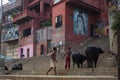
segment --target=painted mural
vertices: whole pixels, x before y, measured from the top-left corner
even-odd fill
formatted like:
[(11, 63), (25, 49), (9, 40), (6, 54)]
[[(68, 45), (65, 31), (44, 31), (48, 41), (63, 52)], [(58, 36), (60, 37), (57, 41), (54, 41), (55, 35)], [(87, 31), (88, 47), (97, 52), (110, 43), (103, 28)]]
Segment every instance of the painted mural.
[(88, 32), (88, 17), (87, 13), (82, 10), (75, 9), (73, 15), (74, 26), (73, 24), (74, 28), (74, 33), (77, 34), (86, 35)]

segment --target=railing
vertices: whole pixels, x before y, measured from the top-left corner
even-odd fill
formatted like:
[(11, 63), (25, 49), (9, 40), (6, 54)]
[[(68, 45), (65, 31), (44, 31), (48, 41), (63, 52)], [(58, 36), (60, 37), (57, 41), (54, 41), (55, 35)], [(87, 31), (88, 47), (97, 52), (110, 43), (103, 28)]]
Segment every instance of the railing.
[(2, 42), (11, 41), (9, 40), (14, 40), (18, 39), (18, 35), (10, 37), (9, 36), (3, 37), (2, 38)]
[(33, 10), (32, 11), (30, 10), (27, 10), (23, 11), (23, 12), (16, 15), (15, 16), (13, 20), (13, 21), (17, 21), (21, 19), (29, 17), (34, 18), (34, 17), (39, 18), (38, 14)]
[(14, 40), (18, 39), (18, 30), (9, 30), (4, 33), (1, 34), (5, 34), (7, 35), (2, 35), (1, 40), (2, 42), (11, 41), (9, 40)]
[(10, 23), (12, 23), (13, 19), (12, 16), (11, 18), (7, 19), (9, 18), (3, 20), (2, 22), (2, 26), (6, 25)]

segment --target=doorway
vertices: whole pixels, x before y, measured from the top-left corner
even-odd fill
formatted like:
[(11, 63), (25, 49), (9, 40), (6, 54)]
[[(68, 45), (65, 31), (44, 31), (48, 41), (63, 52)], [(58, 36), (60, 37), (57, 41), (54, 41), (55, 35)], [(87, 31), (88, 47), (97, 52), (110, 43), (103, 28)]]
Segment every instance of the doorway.
[(44, 54), (44, 45), (41, 45), (40, 51), (41, 51), (40, 55)]
[(24, 56), (23, 52), (23, 48), (20, 49), (21, 52), (20, 57), (23, 58)]
[(90, 37), (94, 37), (95, 28), (93, 24), (91, 24), (90, 27)]
[(30, 49), (28, 47), (27, 52), (27, 56), (29, 59), (30, 55)]

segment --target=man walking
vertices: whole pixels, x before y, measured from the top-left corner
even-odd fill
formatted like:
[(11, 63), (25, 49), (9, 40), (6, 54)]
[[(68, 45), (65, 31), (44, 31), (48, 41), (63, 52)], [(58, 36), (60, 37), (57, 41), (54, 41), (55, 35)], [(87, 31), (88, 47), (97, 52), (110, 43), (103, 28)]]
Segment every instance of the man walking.
[(50, 68), (47, 72), (47, 76), (49, 72), (53, 69), (54, 69), (55, 76), (56, 74), (57, 76), (56, 69), (56, 65), (57, 61), (56, 58), (57, 48), (55, 47), (53, 47), (53, 51), (52, 51), (46, 56), (50, 56)]

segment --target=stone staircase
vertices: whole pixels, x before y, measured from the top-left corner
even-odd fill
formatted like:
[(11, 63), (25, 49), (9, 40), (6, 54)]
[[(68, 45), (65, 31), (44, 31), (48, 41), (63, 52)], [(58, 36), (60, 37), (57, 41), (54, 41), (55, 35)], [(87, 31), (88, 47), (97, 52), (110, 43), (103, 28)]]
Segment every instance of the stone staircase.
[[(109, 49), (109, 41), (108, 36), (106, 36), (92, 40), (90, 40), (85, 43), (83, 43), (82, 48), (80, 45), (79, 49), (77, 45), (77, 48), (80, 50), (77, 50), (84, 54), (84, 50), (87, 45), (94, 45), (102, 47), (104, 49), (105, 53), (101, 54), (98, 60), (97, 68), (93, 69), (95, 70), (93, 72), (91, 68), (87, 68), (87, 62), (85, 61), (83, 65), (83, 68), (79, 68), (79, 70), (76, 65), (74, 70), (73, 68), (72, 70), (72, 61), (71, 64), (71, 69), (68, 71), (64, 69), (65, 59), (62, 59), (62, 58), (64, 54), (65, 53), (57, 53), (57, 61), (58, 59), (57, 66), (57, 76), (74, 76), (72, 77), (77, 76), (95, 76), (92, 78), (86, 78), (80, 77), (77, 79), (77, 78), (69, 79), (70, 78), (57, 79), (53, 77), (51, 77), (48, 79), (46, 78), (45, 80), (69, 80), (67, 79), (72, 80), (78, 80), (78, 79), (81, 80), (117, 80), (117, 78), (114, 78), (118, 73), (117, 68), (117, 64), (115, 56), (111, 55), (113, 54), (108, 53)], [(8, 75), (34, 75), (32, 76), (37, 75), (35, 76), (44, 75), (42, 76), (46, 75), (46, 73), (49, 68), (49, 57), (45, 56), (47, 55), (45, 54), (42, 55), (37, 57), (25, 59), (15, 60), (11, 62), (5, 64), (10, 67), (8, 68), (11, 69), (12, 65), (16, 63), (22, 63), (23, 65), (23, 70), (19, 71), (10, 71), (10, 74)], [(112, 76), (113, 78), (105, 78), (104, 77), (98, 78), (94, 77), (97, 76)], [(54, 73), (52, 70), (49, 75), (51, 76), (53, 75), (54, 77)], [(23, 79), (26, 80), (28, 79)], [(35, 79), (30, 79), (33, 80)]]

